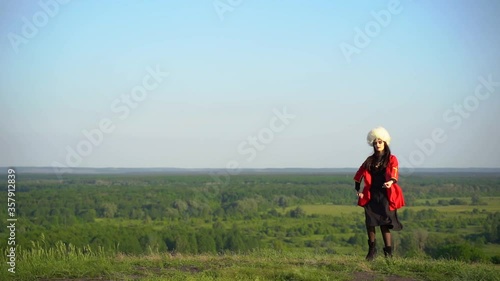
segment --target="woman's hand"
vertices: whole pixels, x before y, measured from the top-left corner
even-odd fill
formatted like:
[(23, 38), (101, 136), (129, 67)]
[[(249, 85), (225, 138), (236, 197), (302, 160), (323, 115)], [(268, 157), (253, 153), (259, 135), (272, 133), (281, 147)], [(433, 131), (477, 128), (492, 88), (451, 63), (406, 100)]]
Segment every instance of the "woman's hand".
[(362, 199), (364, 196), (364, 194), (360, 192), (357, 192), (357, 196)]
[(390, 180), (384, 183), (384, 188), (391, 188), (392, 185), (394, 181), (392, 180)]

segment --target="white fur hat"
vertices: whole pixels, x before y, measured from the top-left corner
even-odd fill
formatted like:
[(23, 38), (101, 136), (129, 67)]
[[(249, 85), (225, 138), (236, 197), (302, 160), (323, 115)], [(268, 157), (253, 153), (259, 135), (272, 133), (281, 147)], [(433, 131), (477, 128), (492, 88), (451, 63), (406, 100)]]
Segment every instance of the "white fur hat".
[(371, 147), (373, 144), (373, 143), (376, 139), (380, 139), (386, 142), (388, 146), (390, 144), (391, 138), (388, 132), (385, 128), (381, 127), (377, 127), (369, 131), (369, 132), (367, 136), (367, 142)]

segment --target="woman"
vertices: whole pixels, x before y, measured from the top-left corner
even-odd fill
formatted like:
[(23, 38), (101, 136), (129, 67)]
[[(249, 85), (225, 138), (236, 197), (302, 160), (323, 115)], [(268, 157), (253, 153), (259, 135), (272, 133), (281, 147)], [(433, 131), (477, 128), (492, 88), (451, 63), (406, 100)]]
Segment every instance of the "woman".
[[(367, 141), (369, 145), (373, 147), (373, 154), (365, 160), (356, 173), (354, 177), (355, 187), (358, 197), (358, 205), (364, 207), (365, 211), (365, 222), (367, 230), (369, 250), (366, 259), (370, 261), (374, 259), (377, 252), (376, 248), (375, 227), (379, 225), (385, 245), (383, 249), (385, 257), (392, 257), (392, 243), (390, 230), (400, 231), (403, 227), (397, 216), (397, 210), (405, 205), (402, 191), (398, 184), (398, 162), (396, 157), (392, 155), (389, 146), (391, 138), (387, 130), (382, 127), (378, 127), (371, 130), (367, 136)], [(360, 185), (362, 178), (364, 181), (364, 187), (362, 192), (360, 192)]]

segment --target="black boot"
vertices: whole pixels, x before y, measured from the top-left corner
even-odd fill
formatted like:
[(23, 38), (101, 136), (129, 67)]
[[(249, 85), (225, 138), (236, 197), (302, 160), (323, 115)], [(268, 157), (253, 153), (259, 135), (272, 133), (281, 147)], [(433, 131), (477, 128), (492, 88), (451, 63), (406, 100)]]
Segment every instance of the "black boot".
[(375, 257), (377, 253), (376, 245), (376, 241), (371, 242), (371, 241), (368, 240), (369, 249), (368, 253), (366, 257), (366, 260), (370, 261), (374, 260)]
[(387, 246), (383, 248), (384, 254), (386, 258), (391, 258), (393, 257), (392, 252), (392, 248), (391, 246)]

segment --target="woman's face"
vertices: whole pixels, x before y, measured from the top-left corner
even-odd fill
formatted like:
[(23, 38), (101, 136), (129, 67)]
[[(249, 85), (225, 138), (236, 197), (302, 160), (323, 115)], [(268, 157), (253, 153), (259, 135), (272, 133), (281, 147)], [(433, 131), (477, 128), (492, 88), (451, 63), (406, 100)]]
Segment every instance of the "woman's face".
[(383, 152), (385, 148), (385, 142), (380, 139), (376, 139), (373, 143), (373, 145), (376, 151), (379, 152)]

